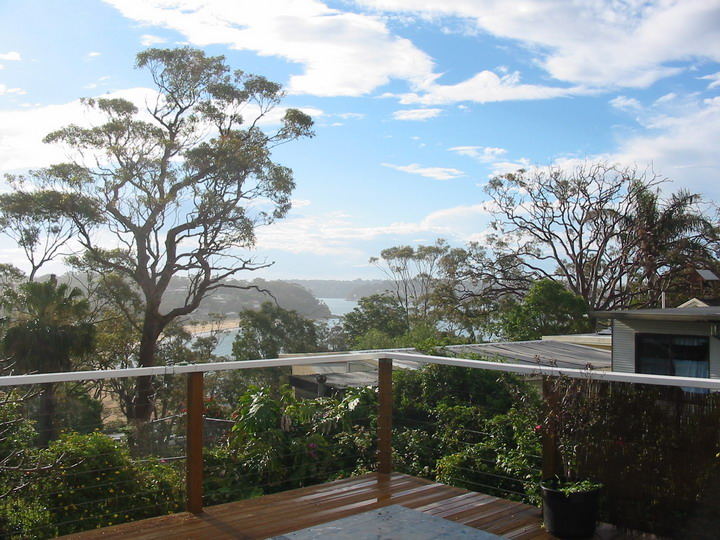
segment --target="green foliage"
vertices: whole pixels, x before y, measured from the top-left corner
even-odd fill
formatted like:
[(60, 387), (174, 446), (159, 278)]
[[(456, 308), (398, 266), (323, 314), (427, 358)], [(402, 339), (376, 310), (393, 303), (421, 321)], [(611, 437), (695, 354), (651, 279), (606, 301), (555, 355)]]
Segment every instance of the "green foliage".
[(60, 385), (56, 396), (57, 402), (57, 408), (55, 416), (56, 422), (64, 431), (83, 433), (90, 433), (103, 428), (102, 416), (103, 408), (101, 401), (91, 397), (84, 386)]
[(244, 360), (266, 358), (276, 358), (282, 353), (296, 352), (297, 353), (314, 352), (318, 350), (318, 341), (316, 329), (313, 322), (300, 316), (296, 312), (283, 309), (271, 302), (264, 302), (258, 311), (248, 310), (241, 312), (239, 319), (239, 329), (233, 344), (233, 354), (236, 360)]
[(583, 480), (581, 481), (571, 482), (565, 481), (561, 481), (551, 485), (552, 488), (560, 491), (567, 497), (573, 494), (588, 493), (602, 488), (603, 484), (589, 480)]
[(499, 318), (499, 333), (505, 340), (516, 341), (540, 339), (543, 335), (564, 334), (574, 334), (591, 331), (592, 326), (587, 316), (588, 308), (584, 299), (568, 290), (560, 283), (547, 279), (542, 279), (533, 283), (521, 302), (513, 302), (502, 311)]
[(242, 465), (238, 460), (237, 452), (226, 446), (206, 448), (203, 457), (204, 475), (203, 479), (204, 501), (205, 505), (212, 505), (230, 502), (262, 495), (263, 490), (249, 482)]
[(41, 503), (36, 500), (19, 497), (0, 499), (0, 533), (4, 538), (17, 539), (30, 539), (54, 537), (57, 529), (53, 523), (52, 513)]
[(417, 371), (403, 370), (394, 373), (394, 407), (401, 417), (420, 419), (427, 419), (431, 417), (434, 410), (441, 406), (452, 406), (457, 405), (477, 407), (486, 418), (506, 411), (511, 407), (515, 395), (525, 386), (520, 378), (505, 374), (501, 374), (488, 371), (430, 364)]
[(92, 349), (94, 337), (94, 328), (91, 324), (84, 322), (89, 312), (89, 304), (78, 288), (71, 288), (66, 284), (58, 284), (54, 277), (43, 283), (29, 282), (22, 285), (10, 326), (7, 330), (3, 339), (4, 348), (17, 363), (17, 367), (25, 372), (38, 371), (43, 372), (66, 371), (71, 369), (70, 356), (86, 353)]
[(506, 414), (498, 415), (483, 422), (480, 436), (471, 444), (467, 445), (454, 453), (447, 453), (437, 462), (437, 477), (438, 481), (506, 498), (539, 503), (539, 490), (541, 459), (541, 440), (537, 422), (540, 418), (539, 409), (536, 404), (525, 403), (523, 407), (513, 407)]
[(175, 467), (157, 462), (136, 463), (132, 461), (128, 449), (119, 443), (102, 434), (96, 433), (86, 435), (70, 433), (53, 442), (41, 456), (47, 463), (60, 463), (43, 474), (36, 497), (45, 504), (52, 515), (52, 522), (58, 525), (58, 534), (67, 534), (92, 528), (109, 526), (115, 524), (179, 510), (181, 506), (181, 474)]
[(399, 346), (400, 338), (397, 337), (393, 338), (383, 331), (378, 329), (372, 328), (352, 341), (352, 349), (357, 350), (372, 350), (393, 348)]
[(449, 248), (444, 240), (438, 239), (434, 245), (402, 246), (396, 246), (382, 250), (380, 256), (371, 258), (369, 262), (375, 264), (393, 281), (393, 295), (401, 307), (408, 327), (412, 327), (416, 321), (428, 322), (434, 318), (432, 311), (432, 300), (433, 292), (440, 281), (441, 260), (447, 255)]
[(76, 228), (72, 220), (68, 217), (71, 212), (83, 223), (87, 224), (99, 221), (100, 215), (90, 200), (81, 195), (45, 189), (31, 190), (24, 190), (20, 187), (24, 179), (8, 175), (7, 179), (16, 190), (0, 195), (0, 229), (13, 240), (23, 251), (31, 266), (29, 281), (33, 280), (38, 270), (46, 263), (58, 256), (63, 246), (76, 234)]
[(269, 492), (315, 483), (342, 474), (348, 474), (365, 468), (373, 461), (372, 448), (367, 436), (368, 428), (373, 421), (376, 403), (374, 390), (368, 388), (349, 390), (342, 399), (326, 398), (311, 400), (297, 400), (286, 386), (282, 391), (279, 399), (265, 389), (252, 388), (240, 398), (238, 409), (235, 413), (236, 422), (229, 437), (229, 447), (235, 452), (233, 456), (247, 483)]
[(395, 465), (400, 471), (436, 479), (445, 483), (491, 493), (507, 498), (535, 500), (539, 478), (539, 434), (536, 428), (540, 418), (537, 393), (519, 378), (483, 371), (431, 364), (418, 371), (398, 371), (394, 373), (394, 413), (396, 417), (393, 445)]
[[(11, 322), (3, 337), (2, 346), (20, 372), (52, 372), (73, 370), (71, 359), (90, 352), (94, 347), (95, 327), (86, 320), (89, 314), (89, 305), (79, 289), (70, 287), (66, 284), (58, 284), (54, 276), (45, 283), (29, 282), (21, 285)], [(40, 403), (40, 441), (43, 446), (55, 436), (56, 384), (44, 383)]]
[[(359, 299), (357, 307), (343, 317), (343, 327), (350, 343), (356, 349), (371, 348), (383, 348), (394, 343), (392, 339), (404, 335), (409, 329), (406, 314), (400, 302), (393, 296), (386, 294), (377, 294)], [(367, 348), (363, 345), (373, 345)]]
[(13, 452), (26, 450), (31, 446), (36, 434), (34, 428), (34, 422), (27, 418), (23, 413), (23, 407), (24, 397), (18, 390), (13, 390), (9, 392), (4, 392), (0, 391), (0, 425), (2, 428), (0, 435), (0, 460), (8, 456)]

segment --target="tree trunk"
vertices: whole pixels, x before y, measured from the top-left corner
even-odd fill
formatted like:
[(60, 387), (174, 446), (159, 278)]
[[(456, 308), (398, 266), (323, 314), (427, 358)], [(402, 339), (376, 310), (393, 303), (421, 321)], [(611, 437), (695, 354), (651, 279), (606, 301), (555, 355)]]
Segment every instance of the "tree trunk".
[(41, 448), (47, 448), (50, 441), (56, 439), (55, 426), (55, 420), (56, 404), (55, 387), (55, 383), (45, 383), (41, 385), (42, 389), (42, 393), (40, 399), (40, 418), (38, 423), (39, 429), (39, 434), (38, 443)]
[[(161, 331), (160, 325), (154, 315), (146, 311), (140, 343), (138, 361), (139, 367), (151, 367), (155, 365), (155, 360), (157, 340)], [(143, 376), (137, 378), (136, 388), (132, 410), (132, 419), (140, 423), (149, 421), (152, 415), (155, 391), (152, 382), (152, 376)]]

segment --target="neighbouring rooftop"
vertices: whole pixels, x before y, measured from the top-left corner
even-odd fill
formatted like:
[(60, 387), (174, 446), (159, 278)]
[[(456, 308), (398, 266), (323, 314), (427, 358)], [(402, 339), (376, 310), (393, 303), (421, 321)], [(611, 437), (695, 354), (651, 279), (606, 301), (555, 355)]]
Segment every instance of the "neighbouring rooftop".
[(457, 354), (473, 354), (521, 364), (542, 365), (551, 365), (560, 367), (573, 368), (611, 369), (611, 355), (609, 350), (603, 350), (588, 346), (552, 340), (534, 340), (532, 341), (510, 342), (449, 346), (445, 348)]
[(591, 313), (591, 316), (601, 319), (634, 320), (665, 321), (708, 322), (720, 321), (720, 307), (716, 306), (708, 306), (706, 307), (686, 307), (659, 309), (640, 309), (605, 311), (596, 311)]

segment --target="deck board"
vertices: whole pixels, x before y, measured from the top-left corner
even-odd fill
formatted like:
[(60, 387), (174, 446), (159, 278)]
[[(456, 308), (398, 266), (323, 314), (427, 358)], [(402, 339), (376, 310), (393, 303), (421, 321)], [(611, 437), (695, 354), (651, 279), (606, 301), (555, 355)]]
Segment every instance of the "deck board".
[(553, 538), (542, 530), (540, 511), (534, 507), (401, 474), (379, 475), (373, 473), (358, 477), (205, 508), (203, 514), (193, 515), (185, 512), (138, 521), (71, 535), (63, 538), (80, 540), (133, 538), (139, 540), (180, 539), (225, 539), (258, 540), (302, 529), (391, 505), (397, 504), (500, 535), (517, 538)]

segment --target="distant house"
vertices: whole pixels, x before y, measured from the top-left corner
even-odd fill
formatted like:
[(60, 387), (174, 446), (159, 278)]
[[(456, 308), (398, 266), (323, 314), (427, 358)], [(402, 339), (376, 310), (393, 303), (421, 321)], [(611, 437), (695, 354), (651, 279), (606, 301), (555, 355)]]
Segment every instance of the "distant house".
[(689, 277), (693, 294), (697, 291), (701, 297), (707, 295), (708, 293), (713, 294), (717, 294), (718, 290), (717, 288), (720, 283), (720, 278), (715, 273), (710, 270), (704, 269), (695, 269), (690, 275)]
[(720, 298), (713, 297), (707, 298), (699, 298), (695, 297), (683, 303), (678, 306), (679, 308), (694, 307), (714, 307), (720, 306)]
[(612, 320), (612, 349), (611, 362), (613, 371), (678, 376), (720, 378), (720, 306), (701, 306), (664, 309), (647, 309), (594, 312), (593, 317)]

